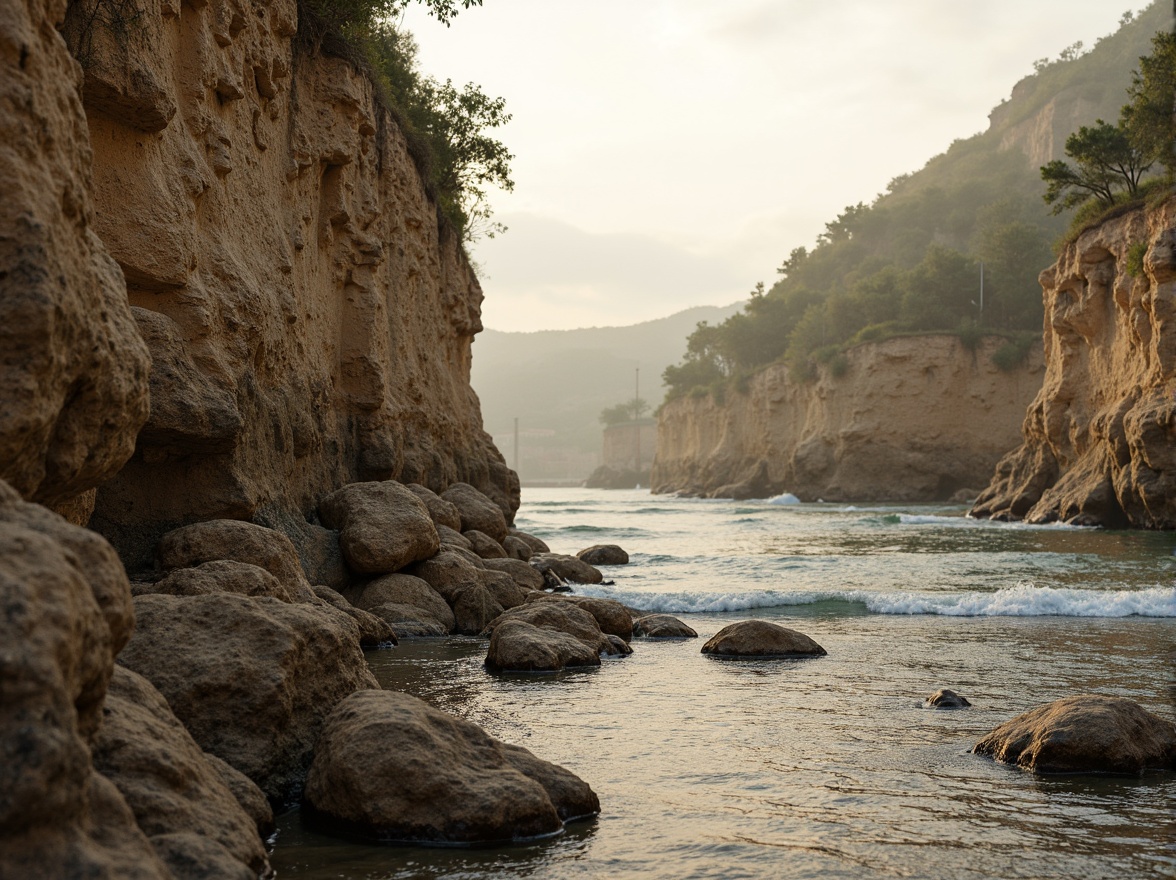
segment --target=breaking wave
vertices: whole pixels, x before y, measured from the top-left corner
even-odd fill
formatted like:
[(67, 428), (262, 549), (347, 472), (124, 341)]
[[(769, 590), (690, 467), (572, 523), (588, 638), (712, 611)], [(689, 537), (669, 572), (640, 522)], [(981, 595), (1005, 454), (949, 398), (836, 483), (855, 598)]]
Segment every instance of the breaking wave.
[(617, 600), (633, 607), (661, 613), (715, 613), (838, 602), (860, 605), (875, 614), (977, 617), (1015, 616), (1124, 617), (1133, 616), (1163, 618), (1176, 617), (1176, 587), (1155, 587), (1138, 590), (1081, 590), (1019, 584), (992, 592), (966, 592), (951, 594), (934, 594), (907, 592), (874, 592), (857, 590), (787, 592), (768, 590), (741, 592), (649, 592), (599, 585), (575, 587), (577, 594)]

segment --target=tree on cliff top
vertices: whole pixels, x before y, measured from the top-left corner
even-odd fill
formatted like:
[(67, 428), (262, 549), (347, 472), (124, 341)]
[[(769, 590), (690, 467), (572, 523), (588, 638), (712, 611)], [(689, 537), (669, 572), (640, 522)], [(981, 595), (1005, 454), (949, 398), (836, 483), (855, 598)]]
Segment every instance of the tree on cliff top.
[[(503, 98), (492, 98), (473, 82), (459, 89), (449, 80), (441, 82), (418, 71), (416, 45), (410, 34), (391, 24), (411, 0), (300, 0), (300, 31), (312, 47), (330, 54), (342, 55), (369, 73), (382, 99), (404, 131), (411, 152), (442, 214), (465, 243), (506, 230), (504, 226), (492, 222), (487, 197), (491, 185), (511, 192), (510, 163), (514, 156), (490, 132), (511, 120)], [(435, 18), (447, 25), (460, 10), (482, 5), (482, 0), (415, 0), (427, 7)]]
[(1112, 125), (1099, 119), (1094, 126), (1083, 126), (1066, 139), (1065, 153), (1074, 163), (1074, 168), (1064, 160), (1054, 160), (1041, 167), (1041, 176), (1048, 186), (1043, 198), (1056, 214), (1085, 202), (1092, 197), (1105, 206), (1114, 205), (1121, 191), (1131, 198), (1137, 194), (1140, 179), (1152, 164), (1133, 143), (1125, 125)]
[(1153, 37), (1151, 54), (1140, 58), (1140, 66), (1128, 91), (1130, 102), (1122, 108), (1122, 123), (1127, 129), (1134, 145), (1148, 157), (1164, 166), (1170, 176), (1176, 175), (1176, 33), (1160, 31)]
[(649, 410), (649, 404), (642, 398), (636, 397), (629, 401), (608, 407), (601, 411), (599, 418), (600, 422), (606, 426), (611, 426), (640, 418), (643, 414)]

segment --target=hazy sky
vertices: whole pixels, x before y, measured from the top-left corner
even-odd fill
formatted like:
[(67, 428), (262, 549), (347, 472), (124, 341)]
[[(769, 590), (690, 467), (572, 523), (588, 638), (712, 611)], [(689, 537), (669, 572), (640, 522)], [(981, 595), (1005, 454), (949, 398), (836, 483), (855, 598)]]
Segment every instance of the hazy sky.
[(485, 6), (463, 11), (447, 30), (413, 6), (403, 21), (419, 40), (422, 71), (438, 78), (478, 82), (491, 96), (504, 96), (514, 119), (499, 134), (514, 155), (515, 192), (492, 196), (497, 218), (511, 227), (505, 235), (472, 248), (485, 286), (484, 323), (502, 331), (633, 324), (700, 304), (725, 304), (744, 297), (758, 280), (773, 283), (776, 268), (793, 247), (811, 245), (824, 224), (849, 204), (871, 200), (894, 176), (916, 170), (952, 142), (987, 128), (987, 114), (1041, 58), (1114, 31), (1124, 10), (1144, 8), (1144, 0), (842, 0), (836, 3), (800, 0), (484, 0)]

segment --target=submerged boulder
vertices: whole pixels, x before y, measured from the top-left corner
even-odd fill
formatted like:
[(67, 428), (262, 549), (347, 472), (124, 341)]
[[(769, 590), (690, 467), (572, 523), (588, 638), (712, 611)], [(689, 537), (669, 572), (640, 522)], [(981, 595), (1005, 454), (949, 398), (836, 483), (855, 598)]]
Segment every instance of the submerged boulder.
[(309, 822), (381, 842), (409, 842), (440, 845), (506, 843), (558, 833), (565, 821), (598, 814), (599, 801), (588, 785), (567, 771), (539, 759), (526, 750), (499, 742), (472, 723), (440, 711), (407, 694), (379, 690), (355, 693), (338, 705), (328, 720), (315, 751), (304, 794), (306, 816)]
[(136, 631), (118, 661), (145, 677), (160, 691), (201, 748), (220, 757), (254, 781), (274, 803), (283, 803), (300, 784), (325, 717), (339, 701), (356, 690), (378, 686), (367, 666), (358, 642), (358, 629), (351, 619), (331, 608), (304, 604), (290, 605), (272, 599), (218, 594), (189, 597), (154, 595), (135, 597)]
[(664, 614), (649, 614), (633, 619), (633, 635), (659, 639), (696, 638), (697, 632), (677, 618)]
[(412, 491), (398, 482), (390, 480), (350, 484), (328, 495), (320, 502), (319, 511), (325, 526), (339, 530), (339, 540), (344, 558), (351, 569), (363, 574), (382, 574), (396, 571), (411, 563), (432, 557), (440, 549), (440, 540), (430, 512), (423, 501)]
[(782, 658), (808, 656), (822, 656), (827, 654), (826, 650), (805, 634), (764, 620), (748, 620), (735, 623), (723, 628), (702, 646), (701, 653), (720, 658)]
[(599, 584), (603, 579), (602, 573), (591, 565), (576, 557), (563, 554), (543, 553), (535, 553), (528, 562), (542, 573), (552, 572), (562, 581), (583, 584)]
[(1097, 772), (1137, 774), (1148, 768), (1176, 769), (1176, 725), (1149, 712), (1131, 700), (1099, 695), (1076, 695), (1034, 708), (997, 727), (975, 744), (973, 753), (1031, 770), (1046, 773), (1072, 773)]
[(550, 672), (569, 667), (601, 666), (600, 651), (595, 647), (567, 633), (534, 625), (522, 620), (507, 620), (494, 628), (484, 665), (495, 671)]
[(926, 698), (923, 704), (925, 708), (944, 709), (954, 709), (971, 707), (971, 702), (951, 689), (940, 689)]
[(621, 565), (629, 563), (629, 556), (627, 552), (617, 545), (613, 544), (595, 545), (577, 552), (576, 556), (583, 561), (591, 565)]

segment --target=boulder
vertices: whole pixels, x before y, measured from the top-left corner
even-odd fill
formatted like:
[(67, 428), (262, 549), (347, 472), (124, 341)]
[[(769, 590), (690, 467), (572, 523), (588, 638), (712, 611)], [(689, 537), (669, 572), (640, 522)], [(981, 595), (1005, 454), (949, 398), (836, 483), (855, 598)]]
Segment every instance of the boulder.
[(407, 489), (412, 492), (425, 504), (430, 516), (438, 530), (443, 526), (460, 534), (461, 529), (461, 515), (456, 506), (438, 495), (426, 487), (416, 483), (406, 484)]
[(454, 553), (465, 560), (471, 565), (478, 569), (485, 569), (485, 561), (470, 549), (466, 549), (462, 547), (452, 546), (449, 549)]
[(567, 633), (534, 625), (522, 620), (507, 620), (494, 628), (484, 665), (494, 671), (550, 672), (570, 667), (599, 666), (601, 662), (599, 650)]
[(135, 597), (136, 631), (118, 661), (152, 681), (202, 749), (220, 757), (254, 781), (274, 803), (284, 803), (301, 783), (324, 719), (337, 702), (356, 690), (378, 686), (367, 666), (358, 643), (358, 628), (350, 619), (333, 609), (225, 594), (188, 597), (153, 595)]
[(310, 823), (379, 841), (451, 845), (503, 843), (556, 834), (569, 819), (591, 817), (600, 811), (597, 797), (582, 780), (518, 747), (509, 747), (491, 737), (474, 724), (440, 711), (409, 695), (390, 691), (368, 691), (355, 694), (337, 706), (322, 733), (306, 783), (304, 815)]
[(389, 480), (351, 484), (327, 496), (320, 503), (319, 512), (325, 526), (339, 530), (342, 553), (349, 567), (356, 572), (374, 574), (394, 572), (409, 564), (433, 556), (440, 549), (440, 540), (427, 507), (414, 492), (397, 482)]
[(471, 530), (461, 533), (469, 542), (473, 552), (482, 559), (495, 559), (508, 558), (508, 554), (500, 544), (486, 534), (477, 530)]
[(310, 523), (298, 523), (296, 529), (298, 533), (297, 538), (293, 539), (306, 578), (310, 584), (327, 586), (340, 593), (351, 584), (351, 574), (344, 559), (340, 545), (338, 532)]
[(114, 656), (130, 636), (133, 620), (129, 583), (118, 557), (106, 541), (37, 505), (25, 503), (7, 483), (0, 481), (0, 690), (0, 824), (0, 876), (36, 880), (80, 876), (111, 880), (170, 880), (170, 874), (156, 855), (117, 788), (92, 768), (89, 746), (100, 726)]
[(1101, 695), (1076, 695), (1034, 708), (997, 727), (975, 744), (973, 753), (1031, 770), (1046, 773), (1098, 773), (1137, 774), (1148, 768), (1176, 769), (1176, 725), (1149, 712), (1131, 700)]
[(669, 615), (661, 614), (649, 614), (633, 619), (633, 631), (635, 636), (642, 636), (648, 638), (697, 638), (696, 631), (678, 619)]
[(629, 563), (629, 557), (626, 551), (614, 544), (595, 545), (577, 552), (576, 557), (593, 566), (602, 565), (621, 565)]
[(551, 553), (550, 549), (548, 545), (540, 539), (527, 533), (512, 527), (508, 531), (508, 535), (524, 542), (530, 547), (533, 553)]
[[(349, 591), (348, 596), (355, 606), (382, 617), (396, 629), (396, 622), (389, 619), (384, 612), (377, 610), (383, 605), (412, 606), (444, 626), (444, 633), (452, 632), (455, 626), (455, 619), (451, 608), (444, 598), (425, 581), (418, 577), (401, 573), (395, 573), (380, 577), (364, 585), (356, 587)], [(393, 613), (404, 619), (417, 619), (419, 614), (406, 615), (398, 607)]]
[(458, 591), (472, 584), (481, 585), (479, 569), (457, 552), (451, 549), (439, 553), (427, 560), (415, 564), (405, 569), (404, 573), (424, 580), (452, 606)]
[(522, 604), (527, 600), (530, 590), (519, 586), (513, 578), (508, 574), (487, 569), (479, 573), (483, 584), (490, 592), (498, 603), (504, 610), (512, 608)]
[(158, 594), (178, 596), (206, 595), (216, 593), (229, 593), (257, 597), (266, 596), (289, 604), (292, 600), (289, 593), (284, 585), (267, 570), (256, 565), (229, 560), (214, 560), (192, 568), (176, 569), (159, 581), (152, 584), (136, 583), (132, 589), (133, 595)]
[(172, 712), (163, 696), (144, 678), (127, 669), (116, 666), (104, 707), (104, 721), (94, 740), (92, 751), (94, 767), (116, 785), (134, 814), (136, 823), (147, 835), (164, 862), (179, 876), (186, 876), (184, 860), (173, 861), (178, 844), (169, 840), (157, 845), (159, 836), (182, 834), (205, 840), (196, 844), (213, 852), (217, 863), (225, 862), (232, 872), (224, 876), (241, 875), (254, 878), (271, 870), (255, 820), (245, 812), (218, 772)]
[[(397, 634), (399, 639), (419, 637), (436, 637), (449, 635), (455, 628), (456, 624), (447, 625), (420, 606), (398, 603), (383, 603), (372, 608), (371, 613), (386, 621)], [(447, 608), (451, 617), (453, 612)]]
[(606, 633), (605, 637), (609, 643), (611, 649), (607, 656), (618, 657), (628, 656), (633, 653), (633, 649), (626, 640), (612, 633)]
[(487, 626), (483, 634), (492, 636), (497, 627), (508, 620), (522, 620), (534, 626), (568, 634), (580, 640), (598, 655), (602, 653), (609, 654), (613, 652), (613, 648), (590, 613), (572, 603), (558, 602), (529, 602), (506, 611)]
[(502, 542), (502, 546), (508, 557), (515, 560), (528, 561), (535, 552), (528, 544), (519, 538), (509, 534)]
[(602, 632), (615, 635), (627, 642), (633, 637), (632, 618), (628, 610), (619, 602), (608, 599), (561, 594), (553, 594), (542, 592), (535, 592), (526, 597), (527, 602), (551, 601), (556, 602), (569, 602), (586, 611), (593, 616)]
[(507, 523), (502, 508), (470, 484), (460, 482), (454, 484), (441, 493), (441, 498), (455, 506), (460, 513), (461, 523), (459, 530), (463, 533), (472, 530), (483, 532), (495, 541), (500, 543), (507, 535)]
[(165, 572), (183, 568), (193, 568), (210, 561), (229, 560), (255, 565), (268, 571), (285, 587), (291, 599), (296, 602), (313, 602), (314, 595), (303, 572), (297, 552), (289, 538), (280, 532), (251, 523), (237, 520), (209, 520), (172, 530), (163, 536), (157, 548), (158, 561)]
[(582, 584), (599, 584), (603, 579), (601, 572), (589, 564), (573, 556), (561, 554), (543, 553), (537, 553), (528, 561), (531, 565), (541, 572), (551, 571), (563, 581)]
[(732, 624), (722, 629), (703, 645), (701, 652), (719, 658), (781, 658), (807, 656), (821, 656), (827, 653), (819, 644), (800, 632), (763, 620), (748, 620)]
[(322, 601), (351, 618), (359, 628), (360, 644), (365, 647), (393, 646), (397, 644), (397, 637), (392, 627), (381, 618), (353, 605), (339, 593), (328, 587), (319, 585), (312, 588), (316, 595)]
[(956, 709), (970, 707), (971, 703), (967, 699), (950, 689), (939, 689), (925, 699), (923, 704), (924, 708), (945, 709)]
[(268, 838), (276, 828), (273, 811), (268, 799), (259, 787), (242, 773), (217, 756), (204, 752), (205, 759), (216, 772), (221, 780), (233, 795), (241, 808), (254, 823), (263, 839)]
[(465, 537), (459, 532), (453, 529), (443, 525), (438, 525), (437, 528), (442, 550), (448, 547), (458, 547), (472, 552), (473, 546), (469, 539)]
[(490, 623), (502, 614), (504, 610), (493, 591), (479, 582), (465, 586), (454, 594), (451, 605), (456, 622), (455, 631), (464, 635), (477, 635), (482, 633)]
[(500, 572), (509, 575), (518, 585), (526, 590), (543, 590), (546, 584), (544, 577), (539, 571), (520, 559), (488, 559), (483, 561), (487, 570)]

